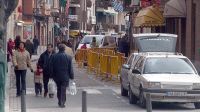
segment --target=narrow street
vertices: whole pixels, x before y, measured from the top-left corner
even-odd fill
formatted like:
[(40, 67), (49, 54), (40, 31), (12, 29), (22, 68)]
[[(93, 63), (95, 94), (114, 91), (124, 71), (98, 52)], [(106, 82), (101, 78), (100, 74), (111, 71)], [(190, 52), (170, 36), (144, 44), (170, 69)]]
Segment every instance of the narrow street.
[[(74, 61), (75, 80), (78, 87), (78, 91), (77, 95), (73, 96), (68, 94), (67, 97), (67, 101), (66, 108), (62, 109), (59, 108), (57, 104), (57, 99), (55, 96), (53, 99), (47, 98), (41, 97), (43, 96), (36, 97), (34, 91), (33, 75), (34, 74), (29, 71), (28, 70), (27, 77), (27, 91), (26, 100), (27, 112), (56, 112), (54, 111), (61, 112), (81, 112), (82, 103), (81, 105), (82, 96), (81, 95), (83, 90), (87, 91), (88, 105), (88, 112), (142, 112), (146, 112), (146, 110), (141, 108), (137, 105), (130, 105), (127, 97), (122, 97), (120, 94), (120, 87), (119, 83), (113, 82), (103, 81), (98, 78), (93, 74), (88, 74), (86, 69), (80, 68), (82, 69), (78, 68)], [(170, 112), (174, 111), (179, 112), (197, 112), (200, 110), (195, 110), (193, 105), (191, 104), (175, 105), (177, 104), (164, 104), (160, 103), (162, 104), (154, 104), (153, 109), (153, 111), (158, 112)], [(13, 72), (11, 73), (10, 94), (10, 112), (21, 112), (20, 107), (21, 109), (21, 106), (20, 101), (21, 101), (20, 97), (16, 97), (15, 90), (15, 80)], [(34, 60), (33, 65), (35, 65), (36, 61), (35, 62)]]

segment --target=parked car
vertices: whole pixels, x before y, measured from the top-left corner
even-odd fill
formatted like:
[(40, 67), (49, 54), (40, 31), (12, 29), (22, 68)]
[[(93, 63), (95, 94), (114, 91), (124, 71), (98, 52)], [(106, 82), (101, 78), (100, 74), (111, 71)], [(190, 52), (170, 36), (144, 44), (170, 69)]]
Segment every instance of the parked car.
[[(139, 51), (139, 53), (134, 56), (133, 60), (131, 65), (125, 64), (122, 69), (121, 76), (122, 91), (122, 95), (125, 96), (129, 94), (129, 104), (135, 104), (138, 102), (141, 107), (146, 107), (146, 94), (149, 93), (151, 94), (151, 101), (156, 102), (163, 102), (186, 103), (194, 103), (196, 109), (200, 109), (200, 77), (197, 71), (194, 66), (188, 58), (179, 53), (176, 53), (175, 50), (177, 35), (165, 34), (138, 34), (134, 35)], [(126, 70), (128, 72), (122, 72)], [(132, 58), (130, 56), (129, 60)]]
[(103, 35), (85, 35), (81, 41), (80, 42), (78, 46), (78, 49), (80, 49), (82, 45), (83, 46), (85, 43), (87, 47), (87, 48), (91, 48), (90, 45), (92, 41), (92, 38), (95, 37), (98, 45), (99, 45), (100, 48), (111, 47), (116, 47), (116, 37), (109, 36)]

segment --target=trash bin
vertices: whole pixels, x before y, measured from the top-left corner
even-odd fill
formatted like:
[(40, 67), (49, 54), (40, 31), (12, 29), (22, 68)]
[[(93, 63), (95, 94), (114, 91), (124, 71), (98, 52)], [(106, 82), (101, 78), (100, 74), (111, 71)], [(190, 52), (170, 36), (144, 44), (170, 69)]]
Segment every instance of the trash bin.
[(6, 70), (6, 62), (7, 64), (6, 60), (6, 56), (2, 48), (0, 48), (0, 112), (4, 112), (5, 100), (5, 82), (6, 78), (5, 80), (6, 74), (7, 71)]

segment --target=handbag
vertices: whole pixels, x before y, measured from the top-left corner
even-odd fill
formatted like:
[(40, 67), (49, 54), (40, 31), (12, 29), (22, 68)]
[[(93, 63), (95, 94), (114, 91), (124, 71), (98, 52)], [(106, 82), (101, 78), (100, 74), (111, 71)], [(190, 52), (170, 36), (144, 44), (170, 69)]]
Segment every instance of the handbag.
[(76, 95), (77, 93), (76, 83), (72, 80), (70, 80), (69, 83), (69, 93), (72, 95)]
[(48, 85), (48, 90), (49, 94), (54, 94), (56, 91), (56, 85), (54, 81), (52, 80), (54, 79), (50, 79)]

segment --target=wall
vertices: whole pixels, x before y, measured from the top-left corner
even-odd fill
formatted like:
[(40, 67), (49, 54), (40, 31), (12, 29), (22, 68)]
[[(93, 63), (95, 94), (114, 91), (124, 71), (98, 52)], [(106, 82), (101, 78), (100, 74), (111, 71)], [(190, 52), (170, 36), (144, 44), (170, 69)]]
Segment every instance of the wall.
[(23, 13), (22, 11), (23, 17), (22, 16), (23, 20), (23, 21), (28, 22), (32, 22), (33, 8), (33, 0), (23, 0), (22, 3), (22, 7)]

